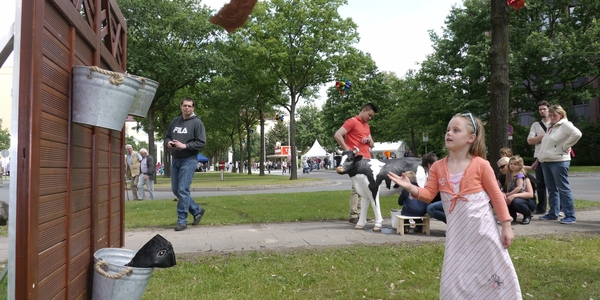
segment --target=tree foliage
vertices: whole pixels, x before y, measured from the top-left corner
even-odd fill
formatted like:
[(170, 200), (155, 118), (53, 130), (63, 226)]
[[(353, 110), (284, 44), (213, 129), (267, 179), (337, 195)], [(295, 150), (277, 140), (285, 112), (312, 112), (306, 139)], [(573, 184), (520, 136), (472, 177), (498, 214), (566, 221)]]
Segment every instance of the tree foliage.
[[(166, 129), (173, 118), (180, 114), (179, 103), (181, 98), (177, 99), (176, 95), (184, 89), (194, 86), (202, 81), (207, 79), (211, 65), (212, 50), (210, 46), (217, 36), (217, 27), (207, 22), (213, 11), (194, 0), (173, 0), (169, 1), (155, 0), (118, 0), (119, 6), (127, 22), (128, 28), (128, 58), (127, 72), (157, 81), (159, 86), (146, 118), (135, 118), (149, 135), (149, 151), (151, 155), (156, 155), (154, 143), (155, 133), (158, 140), (163, 139)], [(168, 163), (165, 172), (169, 174)]]
[(511, 14), (510, 18), (511, 30), (511, 66), (511, 93), (513, 100), (512, 107), (527, 110), (537, 110), (537, 101), (546, 100), (568, 107), (574, 104), (584, 103), (600, 94), (599, 88), (593, 86), (593, 81), (600, 77), (600, 66), (598, 59), (600, 52), (600, 22), (597, 18), (600, 14), (600, 2), (593, 0), (572, 1), (566, 0), (546, 1), (536, 0), (527, 2), (527, 8)]
[(10, 148), (10, 133), (8, 129), (3, 127), (2, 125), (2, 121), (3, 121), (0, 117), (0, 150), (6, 150)]
[(295, 144), (296, 143), (298, 151), (302, 154), (309, 150), (317, 139), (320, 143), (332, 139), (332, 136), (326, 135), (324, 131), (323, 123), (323, 119), (321, 116), (321, 110), (313, 104), (309, 104), (304, 106), (300, 106), (298, 109), (296, 125), (297, 131)]
[[(279, 80), (286, 88), (286, 92), (289, 97), (289, 102), (283, 106), (288, 112), (290, 116), (291, 153), (296, 153), (295, 139), (296, 135), (295, 118), (298, 101), (319, 86), (331, 81), (334, 73), (342, 61), (346, 60), (357, 51), (352, 45), (357, 42), (356, 24), (350, 19), (342, 19), (337, 11), (340, 6), (347, 3), (345, 0), (309, 0), (305, 1), (291, 0), (275, 0), (266, 2), (260, 2), (255, 9), (252, 17), (247, 25), (251, 36), (253, 49), (277, 76)], [(293, 154), (290, 175), (290, 179), (297, 179), (297, 157)]]

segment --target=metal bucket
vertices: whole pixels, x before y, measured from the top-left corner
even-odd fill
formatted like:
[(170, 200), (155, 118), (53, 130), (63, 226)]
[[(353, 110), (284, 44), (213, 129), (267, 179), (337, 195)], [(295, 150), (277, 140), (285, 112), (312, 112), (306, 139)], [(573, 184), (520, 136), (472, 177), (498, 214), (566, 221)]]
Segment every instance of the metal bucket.
[(128, 75), (141, 82), (141, 86), (135, 95), (133, 103), (129, 112), (130, 115), (141, 117), (146, 117), (155, 95), (159, 84), (155, 81), (146, 78), (133, 75)]
[(132, 250), (119, 248), (104, 248), (94, 252), (94, 271), (92, 300), (128, 299), (135, 300), (141, 299), (149, 282), (151, 276), (154, 270), (153, 268), (138, 268), (125, 266), (135, 256), (136, 252)]
[(74, 122), (106, 128), (114, 130), (121, 131), (134, 100), (136, 94), (141, 85), (141, 81), (125, 76), (121, 73), (104, 70), (96, 67), (82, 66), (73, 66), (73, 99), (72, 118)]

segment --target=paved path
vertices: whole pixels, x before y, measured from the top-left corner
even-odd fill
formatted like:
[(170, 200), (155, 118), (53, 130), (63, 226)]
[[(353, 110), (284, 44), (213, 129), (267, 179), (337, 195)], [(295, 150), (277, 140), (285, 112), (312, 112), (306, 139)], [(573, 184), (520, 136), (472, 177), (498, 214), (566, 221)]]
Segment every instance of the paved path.
[[(215, 253), (235, 251), (291, 248), (300, 247), (391, 243), (400, 244), (407, 242), (443, 242), (446, 226), (442, 221), (432, 220), (430, 237), (424, 234), (406, 234), (402, 236), (396, 234), (396, 230), (391, 228), (391, 219), (384, 219), (384, 227), (381, 234), (372, 231), (373, 223), (369, 224), (362, 230), (356, 230), (353, 225), (344, 221), (322, 222), (303, 222), (259, 224), (224, 226), (188, 226), (187, 230), (180, 232), (176, 232), (172, 230), (144, 231), (126, 232), (126, 248), (136, 250), (140, 248), (156, 234), (160, 234), (172, 243), (176, 253)], [(577, 223), (572, 225), (561, 224), (557, 221), (539, 221), (536, 216), (529, 225), (522, 225), (518, 222), (512, 226), (518, 241), (518, 236), (556, 234), (569, 234), (575, 232), (591, 232), (600, 233), (600, 210), (577, 211)]]

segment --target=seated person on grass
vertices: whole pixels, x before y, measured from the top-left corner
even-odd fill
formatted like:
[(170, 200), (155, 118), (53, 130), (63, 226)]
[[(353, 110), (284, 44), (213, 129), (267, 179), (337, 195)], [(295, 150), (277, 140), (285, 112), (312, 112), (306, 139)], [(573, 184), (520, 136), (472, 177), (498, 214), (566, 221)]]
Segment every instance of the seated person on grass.
[[(415, 198), (405, 189), (403, 189), (398, 199), (398, 204), (402, 206), (401, 215), (410, 216), (414, 216), (419, 217), (425, 215), (427, 211), (427, 203), (426, 203)], [(409, 171), (404, 173), (410, 180), (413, 185), (418, 186), (415, 172)], [(405, 233), (413, 233), (414, 231), (408, 226), (404, 226)], [(418, 226), (415, 231), (420, 232), (422, 227)], [(414, 221), (417, 223), (422, 223), (422, 220), (418, 219)], [(410, 224), (409, 220), (404, 220), (404, 224)]]

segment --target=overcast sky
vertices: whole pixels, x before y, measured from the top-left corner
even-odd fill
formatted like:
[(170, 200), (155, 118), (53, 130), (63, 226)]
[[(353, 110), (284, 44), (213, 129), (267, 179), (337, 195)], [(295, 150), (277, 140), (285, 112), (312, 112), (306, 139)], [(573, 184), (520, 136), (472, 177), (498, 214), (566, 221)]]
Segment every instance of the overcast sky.
[[(457, 0), (349, 0), (348, 5), (340, 8), (340, 14), (344, 17), (351, 17), (358, 26), (360, 41), (357, 47), (363, 51), (370, 53), (381, 71), (390, 71), (402, 78), (409, 69), (419, 69), (417, 63), (422, 61), (432, 52), (431, 43), (429, 39), (428, 30), (440, 32), (445, 20), (453, 5), (461, 5), (462, 1)], [(16, 0), (2, 0), (3, 4), (0, 13), (0, 33), (3, 37), (8, 33), (10, 25), (14, 20)], [(206, 0), (201, 1), (217, 11), (230, 0)]]

